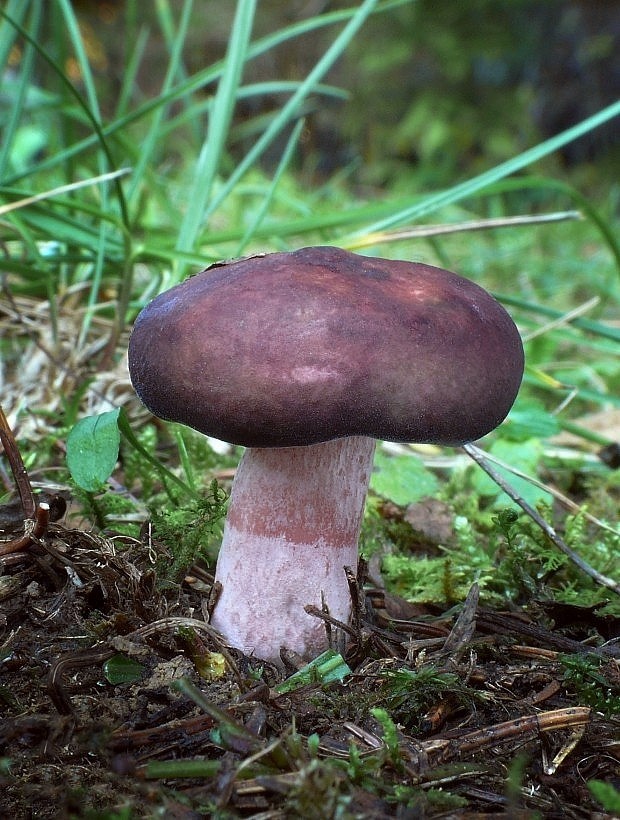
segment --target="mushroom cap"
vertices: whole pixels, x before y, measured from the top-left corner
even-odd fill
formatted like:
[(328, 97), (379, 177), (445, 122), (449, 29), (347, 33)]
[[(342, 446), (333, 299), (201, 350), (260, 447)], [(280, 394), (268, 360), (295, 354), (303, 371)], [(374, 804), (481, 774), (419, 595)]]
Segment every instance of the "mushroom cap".
[(331, 247), (311, 247), (292, 252), (267, 254), (213, 266), (156, 297), (139, 314), (129, 342), (129, 366), (132, 382), (142, 402), (159, 418), (180, 422), (221, 440), (250, 447), (305, 446), (355, 434), (393, 441), (459, 444), (477, 439), (496, 427), (506, 416), (517, 394), (523, 373), (523, 348), (517, 328), (504, 308), (481, 287), (453, 273), (429, 265), (367, 257)]

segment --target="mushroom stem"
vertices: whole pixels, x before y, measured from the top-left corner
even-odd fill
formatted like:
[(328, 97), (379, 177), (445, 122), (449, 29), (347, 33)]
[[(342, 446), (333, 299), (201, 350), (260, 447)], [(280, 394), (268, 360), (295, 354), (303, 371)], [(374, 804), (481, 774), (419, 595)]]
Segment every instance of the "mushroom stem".
[(362, 436), (355, 436), (307, 446), (268, 449), (252, 448), (246, 450), (236, 473), (216, 571), (216, 580), (222, 584), (222, 591), (212, 616), (212, 625), (221, 632), (231, 645), (259, 658), (279, 663), (281, 646), (293, 651), (306, 659), (316, 656), (328, 646), (324, 623), (304, 612), (304, 605), (311, 604), (320, 607), (324, 601), (332, 617), (347, 623), (351, 612), (351, 602), (344, 567), (357, 565), (358, 540), (375, 447), (374, 439)]

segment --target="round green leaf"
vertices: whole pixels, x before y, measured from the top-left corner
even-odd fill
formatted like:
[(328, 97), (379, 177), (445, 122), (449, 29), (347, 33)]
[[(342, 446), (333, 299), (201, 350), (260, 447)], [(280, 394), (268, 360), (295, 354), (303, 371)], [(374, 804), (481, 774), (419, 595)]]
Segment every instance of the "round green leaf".
[(539, 403), (518, 401), (501, 428), (502, 437), (511, 441), (522, 442), (534, 438), (544, 439), (558, 434), (561, 428), (558, 419)]
[(76, 484), (85, 490), (92, 492), (99, 490), (113, 472), (118, 458), (120, 442), (120, 434), (118, 423), (120, 408), (111, 411), (81, 419), (71, 430), (67, 439), (67, 465)]
[(103, 665), (104, 676), (111, 685), (117, 685), (137, 682), (141, 677), (144, 671), (144, 666), (136, 661), (122, 654), (118, 654), (107, 660)]
[(424, 465), (420, 458), (414, 455), (402, 455), (390, 456), (378, 451), (375, 456), (374, 467), (370, 482), (370, 486), (375, 492), (399, 505), (404, 506), (434, 494), (437, 490), (438, 484), (436, 477)]

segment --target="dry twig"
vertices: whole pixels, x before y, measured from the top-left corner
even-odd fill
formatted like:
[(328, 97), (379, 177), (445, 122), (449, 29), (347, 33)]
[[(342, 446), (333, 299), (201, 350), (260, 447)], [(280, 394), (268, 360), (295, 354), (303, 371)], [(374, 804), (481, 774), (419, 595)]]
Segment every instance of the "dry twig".
[(50, 519), (50, 506), (47, 502), (36, 503), (26, 468), (23, 461), (12, 431), (3, 410), (0, 405), (0, 439), (15, 481), (22, 505), (24, 516), (24, 533), (19, 537), (0, 543), (0, 556), (28, 549), (31, 544), (45, 535)]
[(548, 522), (544, 520), (536, 510), (522, 498), (519, 494), (489, 463), (482, 450), (472, 444), (464, 444), (463, 449), (484, 471), (541, 529), (558, 549), (562, 552), (578, 567), (598, 584), (607, 588), (620, 595), (620, 585), (615, 580), (600, 573), (592, 567), (572, 549), (568, 545)]

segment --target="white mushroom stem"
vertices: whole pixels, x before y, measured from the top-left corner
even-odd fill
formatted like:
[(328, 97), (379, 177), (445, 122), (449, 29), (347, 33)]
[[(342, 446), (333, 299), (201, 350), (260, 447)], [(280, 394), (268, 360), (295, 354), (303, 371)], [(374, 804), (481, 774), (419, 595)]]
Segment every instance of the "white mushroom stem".
[(351, 602), (344, 566), (357, 567), (359, 534), (376, 442), (372, 438), (356, 436), (308, 446), (267, 449), (247, 449), (235, 475), (215, 579), (222, 583), (222, 591), (212, 616), (212, 625), (221, 632), (231, 645), (257, 657), (278, 663), (282, 645), (309, 660), (328, 647), (325, 626), (321, 620), (306, 613), (303, 608), (309, 604), (321, 607), (324, 600), (331, 616), (346, 623), (351, 614)]

